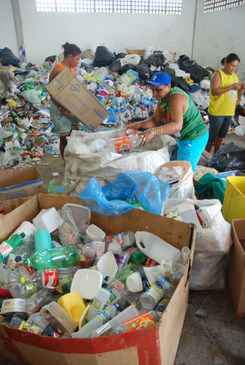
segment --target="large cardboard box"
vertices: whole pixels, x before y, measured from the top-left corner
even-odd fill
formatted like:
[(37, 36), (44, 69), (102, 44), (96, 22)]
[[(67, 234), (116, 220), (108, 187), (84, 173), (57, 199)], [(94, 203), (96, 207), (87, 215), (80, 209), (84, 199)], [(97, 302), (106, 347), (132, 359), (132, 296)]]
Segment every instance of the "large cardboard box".
[(51, 97), (68, 110), (81, 121), (85, 123), (94, 127), (98, 127), (101, 123), (107, 116), (107, 111), (103, 108), (94, 95), (89, 92), (82, 84), (78, 79), (74, 77), (70, 70), (67, 68), (62, 72), (49, 84), (47, 88)]
[(232, 249), (231, 256), (229, 272), (229, 288), (231, 296), (236, 313), (237, 316), (241, 317), (245, 317), (245, 219), (232, 221), (232, 229), (234, 245)]
[[(189, 279), (193, 258), (195, 242), (195, 230), (194, 226), (138, 210), (134, 210), (122, 216), (104, 216), (92, 213), (92, 222), (98, 225), (108, 233), (115, 233), (129, 230), (131, 231), (144, 230), (154, 233), (178, 248), (188, 245), (191, 250), (191, 259), (185, 273), (175, 291), (157, 327), (124, 334), (88, 339), (58, 339), (39, 336), (0, 326), (0, 357), (11, 358), (16, 357), (21, 364), (46, 365), (52, 364), (67, 365), (111, 365), (115, 363), (119, 365), (173, 365), (174, 363), (187, 308), (189, 289)], [(5, 239), (23, 220), (31, 219), (38, 213), (40, 209), (52, 207), (60, 208), (67, 202), (82, 203), (76, 198), (64, 196), (41, 194), (33, 197), (12, 211), (0, 220), (1, 239)]]
[(25, 167), (21, 168), (0, 169), (0, 201), (28, 196), (30, 196), (44, 191), (43, 185), (43, 181), (38, 171), (35, 167)]

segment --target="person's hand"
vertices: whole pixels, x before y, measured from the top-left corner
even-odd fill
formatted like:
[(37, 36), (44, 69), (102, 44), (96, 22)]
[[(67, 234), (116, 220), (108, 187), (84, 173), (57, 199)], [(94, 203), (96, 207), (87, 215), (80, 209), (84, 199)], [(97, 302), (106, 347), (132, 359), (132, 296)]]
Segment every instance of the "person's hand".
[(238, 83), (234, 83), (232, 86), (232, 89), (235, 90), (239, 91), (242, 87), (242, 84), (240, 82), (236, 82)]
[(133, 122), (135, 123), (131, 123), (127, 124), (127, 129), (135, 130), (139, 130), (140, 129), (142, 125), (141, 122)]
[(141, 142), (141, 146), (144, 146), (145, 144), (150, 142), (156, 135), (155, 131), (152, 129), (150, 129), (146, 131), (140, 135), (142, 138)]

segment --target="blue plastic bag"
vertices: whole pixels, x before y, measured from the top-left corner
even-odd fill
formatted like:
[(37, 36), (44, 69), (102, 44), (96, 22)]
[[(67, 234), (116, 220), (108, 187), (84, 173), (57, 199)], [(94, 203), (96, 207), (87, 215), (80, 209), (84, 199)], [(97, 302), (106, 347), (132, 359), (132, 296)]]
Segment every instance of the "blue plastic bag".
[(123, 214), (134, 208), (134, 204), (138, 204), (146, 211), (159, 215), (164, 211), (164, 204), (168, 197), (170, 188), (168, 183), (162, 182), (156, 177), (150, 173), (146, 172), (126, 172), (118, 175), (115, 181), (108, 183), (106, 186), (102, 187), (95, 178), (91, 179), (85, 188), (80, 194), (80, 198), (86, 202), (92, 210), (106, 215)]

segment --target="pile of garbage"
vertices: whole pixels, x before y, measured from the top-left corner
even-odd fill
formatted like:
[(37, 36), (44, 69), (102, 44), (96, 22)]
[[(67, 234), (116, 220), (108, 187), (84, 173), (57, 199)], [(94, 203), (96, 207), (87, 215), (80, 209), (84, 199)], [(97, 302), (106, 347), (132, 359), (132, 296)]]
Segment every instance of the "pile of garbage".
[(6, 240), (0, 244), (0, 256), (1, 312), (0, 321), (7, 326), (31, 333), (47, 336), (56, 337), (90, 338), (115, 333), (120, 333), (156, 326), (182, 276), (186, 272), (191, 250), (187, 246), (179, 250), (150, 232), (124, 232), (114, 235), (108, 235), (99, 227), (90, 223), (90, 210), (83, 206), (72, 204), (65, 204), (60, 211), (53, 208), (41, 211), (32, 222), (26, 221)]
[[(208, 92), (210, 85), (208, 78), (211, 75), (209, 71), (194, 63), (189, 59), (182, 56), (177, 60), (176, 54), (165, 51), (146, 50), (145, 55), (141, 57), (137, 54), (126, 53), (114, 54), (105, 47), (98, 46), (94, 56), (91, 51), (83, 51), (82, 58), (77, 77), (86, 85), (87, 89), (94, 94), (99, 101), (108, 111), (108, 117), (98, 129), (105, 130), (122, 127), (129, 120), (133, 121), (146, 119), (155, 112), (156, 100), (152, 97), (152, 92), (147, 83), (154, 71), (165, 70), (171, 73), (173, 80), (173, 84), (179, 86), (188, 92), (192, 92), (194, 99), (201, 110), (206, 110), (208, 102)], [(57, 57), (47, 57), (43, 65), (39, 66), (26, 63), (17, 62), (14, 55), (5, 50), (4, 55), (9, 55), (1, 60), (0, 72), (0, 167), (10, 167), (20, 164), (38, 163), (45, 154), (57, 155), (59, 150), (58, 137), (52, 132), (54, 125), (50, 119), (49, 106), (49, 98), (47, 88), (49, 73)]]

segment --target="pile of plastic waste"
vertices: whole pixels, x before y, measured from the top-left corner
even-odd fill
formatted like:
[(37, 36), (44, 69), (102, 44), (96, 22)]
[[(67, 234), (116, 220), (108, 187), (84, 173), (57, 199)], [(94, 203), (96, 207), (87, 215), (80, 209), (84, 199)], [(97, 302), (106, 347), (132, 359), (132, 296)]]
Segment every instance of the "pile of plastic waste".
[(0, 245), (0, 271), (1, 323), (20, 330), (45, 336), (58, 337), (88, 338), (115, 333), (120, 333), (155, 326), (162, 313), (165, 309), (180, 279), (186, 271), (190, 255), (189, 247), (183, 247), (181, 251), (149, 232), (124, 232), (114, 235), (108, 235), (99, 227), (90, 223), (90, 210), (80, 205), (66, 204), (59, 212), (54, 208), (43, 210), (30, 222), (25, 221), (11, 236)]

